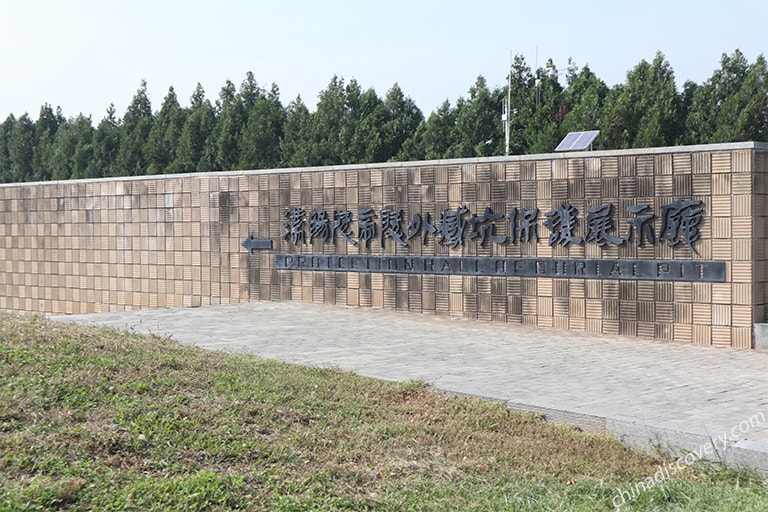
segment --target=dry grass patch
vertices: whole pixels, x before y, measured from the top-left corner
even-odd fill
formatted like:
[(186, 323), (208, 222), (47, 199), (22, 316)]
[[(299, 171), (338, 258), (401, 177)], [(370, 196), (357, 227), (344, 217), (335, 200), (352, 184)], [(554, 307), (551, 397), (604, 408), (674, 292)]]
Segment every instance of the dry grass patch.
[[(510, 504), (521, 510), (608, 509), (617, 488), (653, 475), (658, 459), (630, 450), (610, 438), (580, 433), (572, 428), (550, 424), (533, 415), (510, 412), (499, 403), (432, 392), (423, 382), (392, 383), (370, 379), (333, 369), (304, 368), (255, 357), (212, 352), (180, 345), (170, 340), (0, 313), (0, 510), (62, 508), (76, 510), (210, 509), (215, 510), (506, 510)], [(738, 477), (752, 485), (749, 496), (765, 497), (763, 480)], [(707, 473), (692, 473), (683, 485), (700, 485)], [(677, 493), (654, 495), (656, 502), (669, 503)]]

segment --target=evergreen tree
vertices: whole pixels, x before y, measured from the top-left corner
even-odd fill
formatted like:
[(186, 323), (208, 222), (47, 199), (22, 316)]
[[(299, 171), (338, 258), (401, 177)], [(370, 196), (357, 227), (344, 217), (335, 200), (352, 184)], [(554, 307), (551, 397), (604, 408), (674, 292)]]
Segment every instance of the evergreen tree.
[(52, 179), (57, 180), (77, 179), (95, 177), (91, 176), (94, 158), (93, 143), (94, 130), (92, 126), (91, 119), (80, 114), (78, 117), (62, 124), (56, 134), (53, 146), (53, 157), (51, 167)]
[(722, 55), (719, 69), (715, 71), (710, 79), (700, 86), (695, 88), (686, 120), (687, 140), (694, 143), (725, 142), (731, 136), (729, 124), (736, 122), (734, 115), (741, 91), (749, 71), (749, 66), (747, 60), (738, 48), (732, 56)]
[(213, 107), (199, 83), (187, 109), (181, 107), (171, 86), (158, 113), (153, 115), (144, 80), (121, 120), (116, 117), (113, 105), (95, 130), (89, 117), (79, 116), (68, 121), (48, 104), (42, 106), (36, 123), (26, 114), (17, 120), (12, 114), (0, 125), (0, 181), (4, 182), (180, 172), (345, 164), (500, 155), (505, 152), (500, 108), (509, 93), (510, 154), (550, 152), (566, 132), (593, 129), (601, 130), (597, 148), (623, 148), (768, 139), (768, 65), (763, 55), (750, 65), (738, 49), (731, 55), (722, 55), (719, 69), (701, 86), (688, 80), (678, 94), (672, 68), (659, 52), (650, 64), (644, 60), (627, 73), (627, 81), (610, 89), (586, 66), (579, 70), (570, 60), (564, 89), (552, 71), (556, 67), (551, 60), (534, 74), (519, 54), (510, 65), (509, 87), (489, 89), (482, 75), (454, 105), (447, 100), (426, 118), (395, 82), (382, 100), (371, 87), (364, 91), (355, 79), (347, 83), (336, 75), (319, 95), (316, 112), (311, 114), (299, 96), (286, 107), (281, 104), (277, 84), (267, 91), (259, 87), (252, 72), (248, 72), (238, 91), (228, 80)]
[(354, 127), (354, 132), (349, 142), (343, 149), (342, 160), (347, 163), (363, 163), (380, 162), (388, 160), (388, 151), (385, 146), (383, 130), (388, 120), (388, 112), (383, 102), (372, 87), (361, 94), (358, 109), (359, 120)]
[(241, 98), (237, 94), (235, 86), (229, 79), (220, 92), (217, 104), (219, 113), (212, 141), (215, 147), (215, 159), (217, 168), (223, 170), (232, 170), (236, 168), (240, 159), (239, 148), (239, 142), (246, 118), (245, 112)]
[[(533, 116), (536, 105), (536, 95), (535, 78), (530, 68), (522, 55), (516, 55), (513, 59), (510, 71), (509, 84), (510, 109), (509, 116), (510, 136), (509, 151), (511, 155), (528, 153), (530, 148), (529, 133), (526, 129), (529, 121)], [(503, 154), (504, 150), (500, 150), (498, 154)]]
[(351, 146), (357, 127), (360, 122), (362, 113), (363, 89), (353, 77), (344, 89), (344, 117), (340, 127), (336, 150), (342, 164), (353, 164), (358, 162), (359, 155), (353, 155), (348, 151)]
[(733, 126), (733, 131), (729, 137), (723, 137), (735, 142), (742, 141), (768, 141), (768, 69), (765, 58), (761, 53), (751, 66), (738, 97), (739, 100), (733, 108), (736, 120)]
[(383, 149), (381, 154), (375, 161), (386, 161), (394, 159), (402, 150), (404, 144), (416, 131), (424, 120), (423, 114), (410, 97), (406, 97), (396, 82), (386, 94), (383, 105), (386, 115), (386, 120), (382, 128), (383, 138)]
[(180, 138), (177, 156), (172, 168), (173, 172), (205, 172), (214, 170), (215, 162), (211, 159), (212, 153), (205, 150), (212, 145), (209, 140), (214, 131), (216, 121), (212, 105), (205, 97), (204, 90), (199, 82), (192, 97), (190, 112), (185, 121)]
[(316, 111), (312, 117), (312, 133), (310, 143), (310, 165), (336, 165), (345, 163), (344, 154), (353, 135), (356, 122), (359, 115), (360, 91), (356, 81), (352, 80), (349, 86), (345, 87), (343, 78), (334, 76), (326, 89), (320, 93)]
[(122, 120), (120, 127), (120, 144), (115, 169), (119, 176), (132, 176), (146, 174), (149, 167), (149, 161), (145, 144), (149, 137), (154, 121), (150, 100), (147, 95), (147, 86), (146, 81), (142, 80), (140, 85)]
[(424, 150), (424, 158), (429, 160), (436, 159), (440, 159), (453, 158), (458, 156), (459, 137), (460, 137), (457, 127), (457, 112), (456, 108), (452, 107), (449, 101), (445, 100), (439, 108), (429, 116), (424, 126), (423, 134), (421, 135), (422, 143)]
[(311, 165), (311, 152), (312, 116), (299, 95), (286, 107), (286, 116), (284, 128), (284, 134), (280, 142), (280, 152), (281, 160), (280, 167), (303, 167)]
[(765, 59), (761, 54), (754, 63), (748, 66), (746, 74), (737, 78), (733, 84), (735, 91), (723, 100), (718, 109), (714, 133), (709, 141), (716, 142), (765, 141), (768, 134), (767, 128), (768, 122), (768, 72)]
[(682, 144), (698, 144), (699, 142), (696, 137), (688, 127), (688, 124), (691, 120), (695, 97), (700, 86), (691, 80), (687, 80), (684, 84), (680, 97), (682, 121), (680, 126), (681, 132), (677, 140)]
[(73, 164), (72, 177), (76, 179), (87, 178), (94, 178), (99, 177), (94, 165), (95, 157), (94, 159), (95, 148), (93, 142), (95, 131), (92, 125), (90, 116), (86, 117), (81, 114), (74, 121), (69, 123), (70, 130), (75, 141), (75, 146), (74, 155), (72, 159)]
[(458, 131), (458, 142), (456, 150), (458, 157), (469, 157), (490, 156), (498, 153), (498, 149), (503, 142), (502, 129), (499, 120), (499, 107), (501, 103), (501, 96), (499, 92), (494, 94), (488, 89), (484, 78), (479, 76), (474, 85), (469, 90), (469, 96), (467, 100), (460, 98), (457, 103), (456, 127)]
[(0, 126), (0, 183), (7, 183), (13, 181), (11, 160), (10, 153), (10, 142), (16, 121), (15, 117), (11, 113)]
[(61, 112), (60, 107), (55, 114), (50, 105), (46, 103), (41, 107), (37, 122), (35, 124), (35, 137), (33, 155), (33, 174), (30, 179), (36, 181), (51, 180), (51, 169), (53, 157), (53, 142), (59, 127), (66, 122)]
[(609, 90), (606, 84), (595, 75), (587, 65), (577, 72), (575, 67), (570, 70), (567, 79), (567, 88), (565, 92), (565, 102), (567, 112), (564, 117), (561, 126), (563, 134), (576, 131), (596, 130), (600, 129), (600, 117), (604, 102)]
[(255, 97), (247, 114), (247, 120), (242, 132), (239, 142), (240, 157), (239, 168), (244, 169), (275, 168), (280, 164), (280, 141), (283, 136), (286, 119), (286, 113), (279, 99), (279, 89), (274, 84), (268, 93), (263, 92)]
[(34, 124), (25, 112), (13, 125), (10, 135), (8, 151), (10, 160), (10, 182), (20, 182), (35, 180), (34, 174), (33, 163), (35, 140), (35, 131)]
[(529, 153), (541, 153), (553, 151), (562, 138), (560, 126), (564, 119), (566, 110), (566, 106), (563, 89), (558, 80), (558, 74), (556, 66), (550, 58), (544, 69), (537, 70), (537, 78), (535, 82), (536, 94), (535, 108), (525, 130)]
[(682, 124), (681, 99), (677, 92), (672, 68), (659, 51), (651, 64), (643, 60), (629, 73), (625, 84), (614, 87), (607, 96), (601, 122), (601, 135), (596, 145), (607, 148), (626, 148), (664, 146), (673, 145), (678, 141)]
[(422, 160), (426, 159), (425, 154), (424, 137), (426, 129), (427, 121), (423, 119), (410, 136), (403, 143), (400, 150), (394, 159), (398, 161), (413, 161)]
[(180, 137), (184, 122), (185, 114), (178, 101), (174, 88), (170, 87), (159, 112), (156, 117), (143, 150), (148, 162), (147, 174), (158, 174), (171, 172), (171, 165), (175, 160)]
[(423, 115), (411, 99), (406, 96), (396, 82), (387, 93), (383, 101), (372, 88), (358, 95), (355, 88), (348, 89), (348, 102), (351, 119), (355, 124), (347, 128), (353, 132), (351, 139), (345, 144), (344, 163), (360, 163), (383, 162), (392, 160), (404, 152), (403, 147), (407, 140), (411, 139), (419, 126), (424, 120)]
[(99, 124), (93, 136), (93, 154), (94, 160), (87, 177), (93, 178), (98, 177), (105, 177), (121, 175), (116, 167), (118, 154), (121, 144), (121, 139), (120, 122), (115, 116), (116, 110), (112, 103), (107, 110), (106, 115)]
[(252, 109), (259, 97), (263, 95), (264, 91), (259, 87), (253, 73), (250, 71), (246, 73), (246, 77), (241, 84), (239, 92), (239, 98), (242, 104), (244, 111), (248, 113)]

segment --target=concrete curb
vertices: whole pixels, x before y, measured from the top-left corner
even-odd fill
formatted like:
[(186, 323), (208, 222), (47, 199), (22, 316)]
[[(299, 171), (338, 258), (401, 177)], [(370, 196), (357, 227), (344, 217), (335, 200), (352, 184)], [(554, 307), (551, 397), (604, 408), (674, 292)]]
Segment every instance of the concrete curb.
[(553, 406), (513, 401), (507, 401), (506, 406), (511, 410), (541, 414), (546, 421), (574, 426), (586, 432), (611, 436), (628, 446), (651, 454), (660, 453), (681, 461), (681, 465), (692, 459), (719, 462), (730, 467), (754, 470), (764, 475), (768, 475), (768, 444), (730, 437), (726, 435), (727, 443), (722, 441), (724, 433), (707, 432), (701, 429), (683, 428), (672, 424), (619, 416), (607, 416)]

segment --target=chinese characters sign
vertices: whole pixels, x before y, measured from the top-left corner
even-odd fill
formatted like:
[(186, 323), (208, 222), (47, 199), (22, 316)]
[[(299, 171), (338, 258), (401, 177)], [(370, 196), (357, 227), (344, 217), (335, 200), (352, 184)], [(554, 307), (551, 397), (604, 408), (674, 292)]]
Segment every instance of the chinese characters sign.
[[(361, 210), (355, 220), (350, 210), (335, 211), (331, 214), (325, 210), (305, 211), (301, 206), (284, 211), (284, 240), (295, 245), (311, 243), (316, 240), (337, 244), (339, 238), (352, 245), (363, 244), (367, 249), (376, 238), (383, 249), (388, 240), (406, 248), (411, 240), (419, 236), (426, 245), (432, 237), (439, 243), (454, 249), (465, 244), (466, 240), (475, 240), (481, 245), (539, 242), (539, 209), (512, 208), (510, 212), (498, 213), (487, 207), (482, 215), (470, 212), (466, 206), (454, 209), (444, 209), (434, 221), (431, 213), (415, 213), (408, 219), (403, 208), (375, 210), (368, 208)], [(600, 247), (607, 245), (619, 246), (634, 242), (637, 246), (665, 242), (670, 248), (682, 244), (698, 255), (694, 246), (700, 237), (699, 227), (703, 210), (701, 200), (679, 200), (661, 207), (660, 229), (656, 232), (657, 217), (647, 204), (628, 206), (624, 222), (614, 221), (614, 204), (606, 203), (587, 208), (585, 220), (581, 221), (577, 209), (568, 203), (544, 214), (544, 226), (549, 230), (548, 245), (594, 244)], [(356, 220), (357, 232), (352, 228)]]
[[(417, 236), (424, 245), (435, 243), (456, 249), (473, 240), (481, 245), (537, 243), (540, 239), (539, 227), (547, 228), (546, 240), (550, 246), (563, 246), (593, 244), (599, 247), (634, 244), (640, 247), (659, 243), (672, 247), (683, 245), (698, 256), (695, 244), (699, 239), (703, 208), (701, 200), (679, 200), (661, 206), (658, 217), (647, 204), (630, 205), (625, 212), (617, 212), (612, 202), (590, 207), (582, 214), (567, 201), (552, 211), (541, 213), (539, 209), (514, 208), (501, 214), (488, 207), (481, 213), (472, 212), (465, 206), (434, 212), (415, 213), (409, 217), (404, 209), (362, 209), (356, 216), (349, 210), (324, 211), (320, 210), (307, 211), (298, 206), (283, 211), (284, 240), (297, 246), (320, 241), (333, 244), (344, 243), (369, 249), (374, 242), (384, 249), (389, 242), (407, 248)], [(469, 257), (277, 254), (276, 269), (291, 270), (505, 276), (724, 282), (725, 262), (682, 260), (655, 260)]]

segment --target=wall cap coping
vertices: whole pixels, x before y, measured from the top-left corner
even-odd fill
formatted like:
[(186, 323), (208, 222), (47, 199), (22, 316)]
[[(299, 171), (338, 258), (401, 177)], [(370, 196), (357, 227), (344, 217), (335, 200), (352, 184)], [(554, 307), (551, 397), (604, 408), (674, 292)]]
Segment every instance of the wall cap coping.
[(732, 143), (707, 144), (612, 150), (588, 151), (581, 151), (488, 157), (474, 157), (470, 158), (352, 164), (306, 167), (224, 171), (213, 171), (207, 172), (94, 178), (86, 179), (8, 183), (0, 184), (0, 187), (96, 183), (116, 181), (137, 181), (194, 177), (236, 177), (234, 176), (311, 172), (377, 169), (394, 169), (406, 167), (423, 167), (449, 165), (487, 164), (549, 160), (563, 160), (593, 158), (692, 153), (746, 150), (768, 151), (768, 142), (738, 142)]

